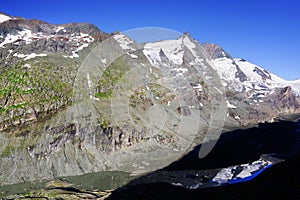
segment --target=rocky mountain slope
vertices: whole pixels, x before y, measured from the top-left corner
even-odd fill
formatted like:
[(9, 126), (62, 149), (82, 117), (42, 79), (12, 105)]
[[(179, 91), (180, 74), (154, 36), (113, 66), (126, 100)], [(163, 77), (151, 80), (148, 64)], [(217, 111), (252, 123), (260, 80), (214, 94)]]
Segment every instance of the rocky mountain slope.
[[(0, 138), (0, 185), (66, 176), (71, 176), (100, 171), (123, 171), (135, 174), (139, 174), (160, 168), (179, 158), (195, 145), (211, 140), (216, 140), (224, 130), (274, 120), (278, 115), (300, 113), (300, 81), (289, 82), (267, 71), (244, 60), (233, 58), (221, 48), (213, 44), (201, 45), (187, 33), (176, 39), (143, 44), (139, 44), (121, 33), (106, 34), (93, 25), (82, 23), (55, 25), (37, 20), (29, 20), (0, 14)], [(203, 154), (208, 153), (210, 147)]]

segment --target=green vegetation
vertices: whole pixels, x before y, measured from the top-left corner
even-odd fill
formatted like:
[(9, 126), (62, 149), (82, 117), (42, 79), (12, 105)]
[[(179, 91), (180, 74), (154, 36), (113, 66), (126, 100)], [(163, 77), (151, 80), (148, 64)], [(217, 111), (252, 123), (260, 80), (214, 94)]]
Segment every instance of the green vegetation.
[(97, 91), (98, 91), (95, 96), (95, 97), (100, 98), (111, 98), (112, 94), (112, 92), (117, 83), (118, 83), (127, 71), (129, 71), (130, 67), (120, 58), (121, 59), (118, 59), (109, 66), (107, 67), (103, 73), (101, 78), (98, 83)]
[(98, 120), (98, 125), (103, 129), (104, 129), (108, 128), (109, 124), (100, 113)]
[(104, 129), (108, 127), (108, 124), (106, 120), (102, 120), (99, 122), (99, 126)]
[(72, 88), (71, 89), (71, 84), (64, 83), (62, 73), (53, 66), (37, 66), (30, 68), (24, 67), (21, 63), (20, 65), (10, 66), (0, 66), (0, 116), (6, 115), (7, 116), (12, 116), (12, 111), (14, 115), (24, 115), (28, 110), (32, 110), (36, 118), (38, 118), (41, 112), (58, 109), (62, 105), (66, 104), (70, 101)]
[(110, 90), (112, 89), (108, 90), (105, 92), (100, 92), (96, 93), (95, 97), (100, 99), (103, 98), (111, 98), (112, 96), (112, 90)]
[(25, 182), (26, 177), (21, 177), (24, 179), (24, 183), (12, 185), (2, 186), (0, 190), (0, 198), (3, 199), (62, 199), (69, 200), (92, 199), (96, 199), (103, 200), (107, 198), (111, 194), (111, 190), (98, 190), (93, 188), (87, 189), (79, 188), (77, 183), (77, 186), (69, 182), (61, 180), (55, 180), (48, 182), (44, 181), (36, 182)]
[(0, 156), (2, 158), (8, 157), (11, 153), (11, 152), (13, 149), (13, 147), (9, 145), (7, 145), (2, 152), (2, 154)]
[(172, 101), (175, 97), (175, 94), (169, 89), (162, 85), (155, 83), (151, 83), (150, 82), (149, 87), (151, 91), (154, 95), (154, 96), (160, 98), (157, 101), (164, 105), (167, 105), (168, 103), (168, 101)]

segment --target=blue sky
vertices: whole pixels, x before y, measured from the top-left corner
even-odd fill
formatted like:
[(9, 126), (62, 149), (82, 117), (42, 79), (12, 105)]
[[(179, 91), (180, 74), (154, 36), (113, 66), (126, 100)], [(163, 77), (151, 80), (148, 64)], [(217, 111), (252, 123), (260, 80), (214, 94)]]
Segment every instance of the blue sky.
[(300, 0), (294, 0), (188, 0), (181, 1), (159, 0), (149, 0), (145, 1), (141, 0), (117, 0), (93, 1), (45, 0), (41, 1), (33, 0), (0, 0), (0, 11), (4, 12), (13, 16), (20, 16), (31, 19), (34, 18), (57, 24), (72, 22), (89, 22), (96, 25), (105, 32), (124, 31), (135, 28), (146, 27), (159, 27), (171, 29), (181, 32), (189, 32), (193, 37), (201, 42), (210, 42), (218, 44), (235, 57), (240, 57), (250, 61), (285, 78), (290, 80), (300, 78), (300, 66), (299, 62), (300, 54)]

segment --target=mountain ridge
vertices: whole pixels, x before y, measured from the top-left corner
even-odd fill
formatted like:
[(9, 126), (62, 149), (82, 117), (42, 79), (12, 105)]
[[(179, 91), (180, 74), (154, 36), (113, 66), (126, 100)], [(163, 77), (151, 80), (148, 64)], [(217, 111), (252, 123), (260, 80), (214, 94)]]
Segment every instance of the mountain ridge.
[(0, 185), (66, 176), (70, 176), (101, 171), (123, 171), (134, 174), (140, 174), (160, 168), (179, 158), (198, 144), (217, 139), (221, 133), (235, 128), (252, 126), (262, 122), (272, 122), (282, 115), (300, 113), (300, 81), (289, 82), (247, 61), (233, 58), (226, 51), (214, 44), (206, 44), (202, 46), (187, 33), (176, 39), (140, 44), (121, 33), (104, 33), (94, 25), (83, 23), (73, 23), (66, 25), (55, 25), (37, 20), (11, 19), (0, 23), (0, 108), (0, 170), (1, 174)]

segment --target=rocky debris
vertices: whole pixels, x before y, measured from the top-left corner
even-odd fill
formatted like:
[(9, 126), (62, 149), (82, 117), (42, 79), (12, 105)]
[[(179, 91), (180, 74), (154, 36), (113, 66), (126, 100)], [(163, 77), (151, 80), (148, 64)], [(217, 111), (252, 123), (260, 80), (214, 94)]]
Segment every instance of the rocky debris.
[(300, 102), (299, 98), (297, 98), (293, 92), (292, 88), (289, 86), (288, 86), (284, 88), (279, 88), (274, 91), (270, 96), (266, 98), (267, 104), (271, 105), (273, 108), (277, 108), (278, 110), (282, 110), (288, 113), (292, 113), (296, 110), (299, 110), (300, 106)]
[(247, 77), (246, 75), (240, 68), (233, 59), (232, 61), (232, 64), (236, 66), (236, 69), (235, 78), (239, 79), (242, 83), (243, 82), (247, 81)]
[(177, 111), (180, 115), (187, 116), (191, 115), (191, 113), (188, 107), (179, 107), (178, 106)]
[(101, 133), (96, 135), (96, 146), (99, 150), (109, 152), (128, 148), (129, 147), (140, 142), (146, 138), (143, 138), (144, 132), (143, 130), (139, 131), (134, 128), (124, 127), (122, 129), (118, 127), (112, 128), (113, 127), (109, 127), (105, 128), (102, 128)]
[(263, 80), (270, 79), (271, 81), (271, 76), (269, 72), (265, 70), (262, 70), (257, 67), (254, 68), (256, 69), (252, 70), (261, 76)]

